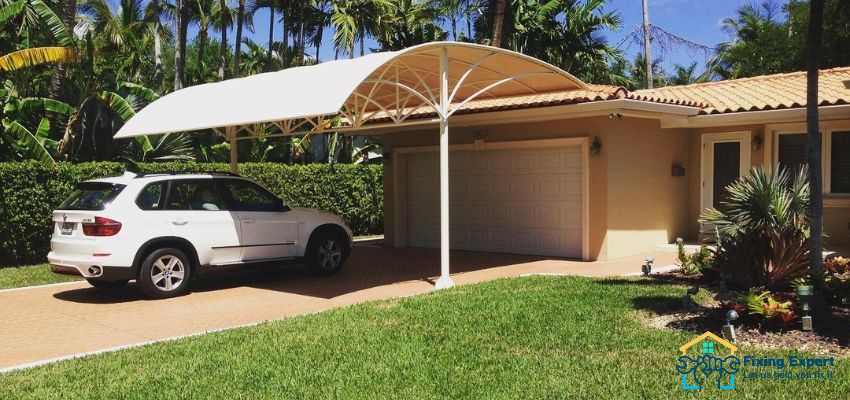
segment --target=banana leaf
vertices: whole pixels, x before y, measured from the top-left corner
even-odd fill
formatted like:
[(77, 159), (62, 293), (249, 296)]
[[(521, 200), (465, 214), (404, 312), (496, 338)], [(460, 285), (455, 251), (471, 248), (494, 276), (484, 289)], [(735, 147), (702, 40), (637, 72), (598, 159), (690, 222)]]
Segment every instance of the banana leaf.
[(66, 63), (76, 60), (76, 49), (69, 47), (38, 47), (21, 50), (0, 56), (0, 70), (10, 71), (27, 67), (49, 63)]

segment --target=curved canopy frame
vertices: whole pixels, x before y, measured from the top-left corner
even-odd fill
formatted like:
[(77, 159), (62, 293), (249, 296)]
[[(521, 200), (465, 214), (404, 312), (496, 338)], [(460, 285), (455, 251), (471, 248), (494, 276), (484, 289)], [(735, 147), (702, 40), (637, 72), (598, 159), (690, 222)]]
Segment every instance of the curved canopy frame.
[[(588, 90), (586, 84), (560, 69), (537, 59), (504, 49), (481, 45), (455, 42), (432, 42), (393, 52), (375, 53), (355, 59), (334, 61), (191, 87), (171, 93), (155, 101), (140, 111), (115, 134), (117, 138), (185, 131), (225, 128), (224, 134), (231, 142), (231, 170), (236, 171), (236, 140), (253, 138), (367, 129), (370, 121), (380, 119), (401, 125), (414, 113), (424, 108), (432, 110), (439, 119), (440, 177), (441, 275), (435, 286), (439, 289), (454, 286), (449, 274), (449, 118), (469, 102), (481, 97), (495, 98), (573, 90)], [(276, 127), (280, 132), (268, 134), (268, 126)]]

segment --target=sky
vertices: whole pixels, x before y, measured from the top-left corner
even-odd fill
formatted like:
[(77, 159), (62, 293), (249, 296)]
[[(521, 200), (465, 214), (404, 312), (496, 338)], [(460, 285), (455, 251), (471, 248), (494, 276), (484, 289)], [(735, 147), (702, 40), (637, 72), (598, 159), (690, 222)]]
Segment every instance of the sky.
[[(713, 48), (719, 43), (729, 40), (729, 36), (721, 29), (721, 21), (725, 18), (734, 16), (738, 7), (756, 0), (649, 0), (649, 11), (650, 23), (682, 38)], [(606, 31), (605, 35), (611, 45), (620, 45), (628, 60), (633, 60), (636, 53), (642, 53), (642, 46), (626, 39), (642, 22), (642, 11), (641, 0), (609, 0), (605, 10), (616, 10), (621, 14), (623, 21), (622, 27), (617, 31)], [(654, 44), (652, 52), (654, 58), (661, 58), (664, 69), (670, 74), (676, 64), (687, 66), (695, 60), (700, 71), (707, 58), (703, 52), (696, 52), (683, 48), (674, 48), (667, 52), (663, 52), (658, 44)], [(245, 32), (246, 36), (265, 46), (268, 41), (269, 14), (264, 8), (256, 13), (254, 19), (255, 32)], [(325, 33), (326, 40), (320, 51), (320, 60), (327, 60), (335, 58), (332, 40), (333, 31), (329, 29)], [(281, 40), (280, 22), (275, 23), (275, 41)], [(227, 40), (231, 43), (236, 34), (231, 30)], [(378, 47), (373, 41), (367, 41), (367, 53), (369, 47)], [(190, 38), (196, 34), (197, 28), (193, 26), (190, 30)], [(312, 55), (313, 50), (308, 48), (307, 52)], [(778, 3), (787, 2), (783, 0)]]

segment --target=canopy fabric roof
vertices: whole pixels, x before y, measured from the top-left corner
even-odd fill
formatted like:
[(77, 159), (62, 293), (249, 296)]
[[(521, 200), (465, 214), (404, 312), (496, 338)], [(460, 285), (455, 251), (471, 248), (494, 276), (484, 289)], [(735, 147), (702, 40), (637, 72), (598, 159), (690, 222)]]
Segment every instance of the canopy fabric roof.
[[(445, 118), (474, 98), (497, 98), (574, 90), (589, 90), (587, 85), (571, 75), (542, 61), (508, 50), (482, 45), (453, 42), (433, 42), (398, 51), (376, 53), (353, 59), (340, 60), (185, 88), (166, 95), (143, 108), (116, 133), (117, 138), (224, 127), (234, 127), (270, 122), (283, 128), (282, 123), (324, 116), (341, 116), (345, 127), (356, 127), (377, 116), (400, 124), (413, 112), (428, 108)], [(447, 53), (448, 90), (446, 102), (440, 99), (440, 61), (443, 50)], [(323, 123), (320, 119), (310, 122), (321, 130)], [(445, 111), (439, 109), (441, 104), (448, 104)]]

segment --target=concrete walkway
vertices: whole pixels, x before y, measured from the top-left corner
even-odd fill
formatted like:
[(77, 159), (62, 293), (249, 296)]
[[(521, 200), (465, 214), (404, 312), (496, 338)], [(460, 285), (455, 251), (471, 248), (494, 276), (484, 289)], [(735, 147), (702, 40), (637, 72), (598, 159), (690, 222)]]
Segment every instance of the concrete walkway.
[[(439, 251), (431, 249), (392, 249), (375, 246), (356, 247), (341, 274), (328, 277), (311, 276), (303, 266), (269, 267), (223, 271), (207, 274), (196, 280), (192, 294), (168, 300), (147, 300), (132, 283), (126, 290), (115, 293), (102, 292), (80, 282), (0, 292), (0, 372), (85, 354), (279, 319), (374, 300), (431, 292), (439, 269)], [(639, 272), (645, 256), (654, 256), (658, 267), (672, 264), (674, 253), (662, 251), (608, 262), (584, 262), (528, 256), (465, 252), (452, 252), (453, 278), (458, 285), (531, 274), (554, 274), (600, 276), (616, 276)]]

